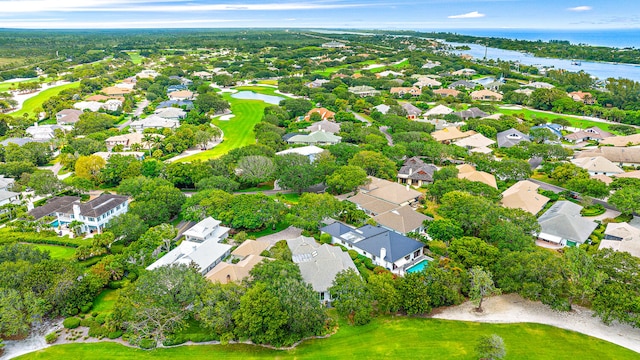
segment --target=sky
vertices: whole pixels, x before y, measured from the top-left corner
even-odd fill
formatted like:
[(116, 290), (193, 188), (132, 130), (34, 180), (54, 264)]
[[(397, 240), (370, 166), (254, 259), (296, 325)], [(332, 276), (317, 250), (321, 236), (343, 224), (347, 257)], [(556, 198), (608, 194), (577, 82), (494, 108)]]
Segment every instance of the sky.
[(442, 30), (455, 29), (621, 29), (640, 28), (640, 1), (632, 0), (468, 0), (267, 0), (260, 1), (253, 0), (0, 0), (0, 28), (86, 29), (91, 28), (322, 28)]

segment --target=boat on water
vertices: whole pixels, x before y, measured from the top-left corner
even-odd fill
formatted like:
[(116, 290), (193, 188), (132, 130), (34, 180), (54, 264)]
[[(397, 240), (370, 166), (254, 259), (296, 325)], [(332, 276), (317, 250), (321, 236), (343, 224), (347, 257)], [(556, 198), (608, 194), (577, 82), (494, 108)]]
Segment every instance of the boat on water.
[(572, 60), (571, 63), (571, 65), (580, 66), (581, 66), (581, 62), (577, 60)]

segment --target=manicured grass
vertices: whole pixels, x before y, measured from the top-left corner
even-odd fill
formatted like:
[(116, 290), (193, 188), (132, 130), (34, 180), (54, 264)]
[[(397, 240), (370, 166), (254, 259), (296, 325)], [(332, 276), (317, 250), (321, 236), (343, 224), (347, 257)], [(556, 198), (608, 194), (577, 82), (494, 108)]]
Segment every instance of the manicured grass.
[(93, 303), (91, 310), (96, 312), (101, 313), (112, 312), (115, 302), (117, 298), (117, 290), (107, 289), (101, 292), (96, 298)]
[(127, 52), (127, 53), (130, 57), (132, 62), (136, 65), (141, 63), (143, 58), (138, 52)]
[[(40, 80), (39, 78), (31, 78), (33, 79), (23, 80), (25, 81), (4, 82), (0, 83), (0, 92), (5, 92), (9, 90), (17, 89), (18, 85), (18, 84), (23, 83), (36, 82)], [(52, 80), (50, 79), (45, 79), (45, 82)]]
[(613, 124), (597, 122), (588, 120), (585, 120), (575, 116), (559, 114), (551, 114), (537, 111), (529, 109), (513, 110), (503, 109), (499, 109), (499, 112), (508, 115), (520, 114), (524, 114), (526, 119), (533, 119), (531, 118), (544, 119), (548, 122), (552, 121), (554, 119), (560, 118), (565, 119), (570, 122), (572, 127), (584, 129), (596, 126), (603, 130), (614, 133), (617, 132), (610, 130), (610, 125), (614, 125)]
[(258, 238), (276, 233), (286, 229), (291, 225), (285, 222), (281, 222), (281, 223), (276, 224), (275, 228), (273, 228), (269, 227), (259, 231), (253, 232), (249, 232), (249, 234), (253, 239), (253, 237)]
[(20, 359), (65, 359), (69, 357), (99, 359), (209, 359), (213, 358), (240, 359), (384, 359), (392, 358), (405, 359), (477, 359), (474, 348), (480, 336), (495, 333), (504, 339), (507, 352), (506, 359), (543, 359), (568, 360), (637, 359), (639, 354), (613, 344), (577, 333), (539, 324), (489, 324), (417, 318), (384, 318), (375, 320), (367, 326), (355, 327), (343, 324), (336, 334), (326, 339), (309, 340), (290, 351), (278, 351), (250, 345), (217, 345), (187, 346), (146, 351), (124, 347), (118, 344), (109, 343), (77, 344), (55, 346), (17, 358)]
[(272, 80), (266, 79), (268, 80), (260, 80), (259, 79), (258, 84), (275, 85), (278, 85), (278, 80)]
[(75, 248), (63, 246), (52, 245), (36, 244), (30, 245), (42, 251), (48, 251), (52, 259), (59, 259), (68, 260), (72, 258), (75, 253)]
[(294, 193), (287, 193), (283, 194), (280, 194), (276, 196), (276, 198), (280, 198), (285, 202), (291, 204), (295, 204), (299, 203), (301, 195), (302, 194)]
[(41, 92), (35, 96), (26, 100), (23, 105), (21, 109), (17, 110), (9, 114), (20, 116), (25, 113), (27, 113), (31, 116), (36, 116), (35, 109), (42, 106), (43, 103), (50, 98), (57, 95), (64, 90), (72, 88), (76, 88), (80, 86), (80, 82), (75, 82), (47, 89)]
[(369, 65), (377, 63), (377, 61), (375, 60), (367, 60), (365, 61), (351, 64), (347, 64), (331, 67), (329, 67), (323, 70), (316, 70), (312, 72), (314, 73), (321, 74), (325, 76), (328, 76), (340, 70), (345, 68), (354, 67), (354, 68), (359, 65), (363, 67)]
[(224, 141), (212, 149), (205, 151), (183, 158), (177, 161), (184, 162), (189, 162), (199, 160), (206, 160), (219, 157), (227, 153), (231, 150), (252, 144), (255, 144), (255, 134), (252, 128), (262, 119), (264, 108), (270, 105), (260, 100), (250, 100), (234, 99), (226, 92), (223, 97), (230, 102), (232, 111), (235, 116), (231, 119), (226, 121), (215, 118), (212, 122), (222, 130), (224, 134)]
[(259, 184), (258, 186), (237, 190), (239, 191), (235, 191), (239, 193), (256, 192), (262, 191), (273, 190), (274, 189), (273, 182), (268, 182), (270, 183), (265, 183)]

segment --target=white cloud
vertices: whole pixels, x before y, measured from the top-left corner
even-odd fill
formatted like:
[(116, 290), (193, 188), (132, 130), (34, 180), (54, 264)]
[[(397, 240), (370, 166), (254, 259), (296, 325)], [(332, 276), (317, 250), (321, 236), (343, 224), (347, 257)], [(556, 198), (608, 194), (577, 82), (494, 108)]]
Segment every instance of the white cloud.
[(591, 6), (578, 6), (576, 7), (569, 8), (566, 10), (576, 12), (581, 12), (593, 10)]
[(484, 17), (487, 15), (477, 12), (479, 11), (475, 11), (467, 13), (463, 14), (455, 15), (448, 16), (448, 18), (453, 19), (458, 19), (475, 18), (479, 18)]
[[(195, 4), (187, 0), (58, 0), (54, 1), (48, 0), (0, 0), (0, 8), (10, 13), (28, 13), (49, 11), (54, 12), (192, 12), (215, 11), (272, 11), (305, 10), (337, 9), (363, 7), (373, 5), (364, 3), (353, 3), (347, 4), (343, 3), (317, 2), (277, 3), (249, 4)], [(163, 5), (158, 3), (168, 3)]]

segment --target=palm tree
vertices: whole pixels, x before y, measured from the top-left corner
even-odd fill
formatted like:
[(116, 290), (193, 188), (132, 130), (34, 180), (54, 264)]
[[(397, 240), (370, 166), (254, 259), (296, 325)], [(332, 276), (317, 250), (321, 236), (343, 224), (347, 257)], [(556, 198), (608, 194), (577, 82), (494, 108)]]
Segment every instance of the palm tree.
[(157, 141), (157, 137), (152, 134), (148, 133), (147, 133), (143, 135), (143, 143), (145, 144), (149, 151), (149, 156), (151, 156), (151, 150), (153, 146), (154, 145), (155, 145)]

